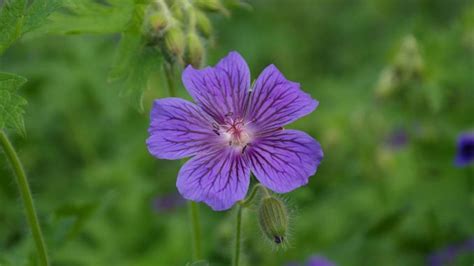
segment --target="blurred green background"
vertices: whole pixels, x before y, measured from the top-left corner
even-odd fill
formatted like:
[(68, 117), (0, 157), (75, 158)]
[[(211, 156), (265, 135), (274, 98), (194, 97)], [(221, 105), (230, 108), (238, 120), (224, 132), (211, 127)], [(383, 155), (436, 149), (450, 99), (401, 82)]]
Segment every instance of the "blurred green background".
[[(250, 3), (252, 9), (233, 9), (230, 18), (211, 14), (216, 33), (212, 41), (207, 43), (207, 65), (213, 65), (231, 50), (239, 51), (247, 61), (254, 80), (266, 65), (275, 64), (288, 79), (296, 81), (320, 103), (317, 111), (289, 126), (307, 132), (320, 141), (325, 153), (324, 160), (309, 185), (283, 196), (292, 210), (290, 248), (276, 252), (259, 231), (254, 210), (244, 211), (242, 264), (247, 265), (284, 265), (290, 261), (305, 262), (310, 255), (319, 254), (340, 265), (425, 265), (430, 254), (442, 248), (474, 237), (474, 167), (456, 168), (454, 162), (457, 134), (474, 128), (474, 2), (466, 0), (371, 0), (363, 1), (321, 0), (255, 0)], [(148, 112), (153, 99), (169, 96), (162, 71), (153, 74), (144, 97), (145, 112), (138, 112), (127, 98), (118, 96), (121, 82), (107, 82), (119, 39), (119, 34), (57, 34), (51, 29), (51, 34), (31, 34), (9, 48), (0, 58), (0, 71), (16, 73), (29, 79), (19, 92), (28, 102), (25, 115), (26, 137), (10, 135), (28, 174), (53, 265), (184, 265), (191, 261), (191, 237), (186, 205), (178, 203), (174, 209), (157, 209), (154, 202), (157, 198), (176, 194), (175, 181), (181, 162), (154, 159), (147, 151), (145, 143), (149, 121)], [(0, 153), (0, 265), (35, 265), (35, 250), (24, 215), (13, 175), (4, 155)], [(230, 265), (235, 210), (216, 212), (200, 203), (205, 257), (213, 265)], [(472, 265), (474, 257), (472, 251), (459, 256), (449, 265)], [(190, 99), (178, 77), (179, 95)]]

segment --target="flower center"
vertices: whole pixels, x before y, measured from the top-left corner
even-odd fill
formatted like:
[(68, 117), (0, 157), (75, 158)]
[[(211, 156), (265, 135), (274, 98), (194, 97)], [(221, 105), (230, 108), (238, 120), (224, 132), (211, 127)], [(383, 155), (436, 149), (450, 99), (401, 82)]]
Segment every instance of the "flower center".
[(238, 147), (244, 149), (248, 144), (251, 140), (251, 135), (243, 119), (237, 118), (238, 119), (227, 118), (224, 125), (220, 126), (218, 131), (220, 134), (230, 146)]

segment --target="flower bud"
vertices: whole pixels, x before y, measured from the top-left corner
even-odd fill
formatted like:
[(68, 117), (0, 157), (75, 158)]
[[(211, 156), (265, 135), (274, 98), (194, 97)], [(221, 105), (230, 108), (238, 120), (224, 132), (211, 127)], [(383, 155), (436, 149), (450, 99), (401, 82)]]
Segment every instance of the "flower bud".
[(213, 29), (212, 30), (212, 25), (209, 19), (203, 12), (197, 11), (195, 13), (196, 20), (196, 24), (197, 28), (204, 37), (208, 38), (211, 36)]
[(181, 58), (184, 52), (185, 44), (185, 39), (184, 34), (181, 28), (177, 25), (170, 27), (166, 32), (164, 36), (164, 40), (166, 51), (171, 55), (176, 57)]
[(195, 0), (194, 2), (196, 6), (202, 9), (202, 10), (214, 12), (222, 10), (222, 4), (221, 6), (220, 0)]
[(196, 32), (192, 31), (188, 33), (186, 41), (187, 47), (187, 51), (185, 56), (185, 60), (187, 64), (191, 64), (195, 67), (200, 67), (201, 63), (203, 59), (204, 52), (204, 48), (202, 42)]
[(164, 29), (168, 24), (168, 22), (166, 18), (162, 12), (156, 12), (149, 15), (148, 19), (149, 26), (154, 32), (158, 32)]
[(258, 217), (261, 229), (267, 238), (273, 242), (279, 245), (280, 244), (285, 243), (287, 235), (288, 229), (289, 218), (287, 209), (283, 202), (279, 199), (272, 196), (262, 198), (258, 212)]

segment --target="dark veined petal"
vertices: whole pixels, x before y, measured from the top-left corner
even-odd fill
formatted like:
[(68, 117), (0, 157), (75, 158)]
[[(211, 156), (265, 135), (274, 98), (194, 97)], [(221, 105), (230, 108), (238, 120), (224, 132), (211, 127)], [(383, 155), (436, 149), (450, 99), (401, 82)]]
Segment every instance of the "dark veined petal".
[(155, 100), (150, 116), (151, 120), (149, 131), (149, 137), (146, 142), (149, 152), (156, 157), (162, 159), (178, 159), (194, 155), (202, 151), (210, 149), (217, 144), (217, 135), (213, 132), (212, 123), (213, 120), (202, 111), (199, 107), (192, 103), (178, 98), (166, 98), (164, 99)]
[(177, 183), (177, 187), (182, 196), (187, 199), (199, 202), (204, 202), (214, 210), (219, 211), (228, 209), (234, 205), (234, 203), (244, 198), (248, 189), (250, 177), (250, 169), (242, 157), (240, 151), (232, 148), (223, 148), (208, 154), (200, 154), (194, 157), (184, 164), (178, 175)]
[(310, 136), (303, 132), (296, 130), (281, 130), (257, 139), (249, 145), (245, 154), (252, 170), (258, 180), (265, 186), (278, 193), (286, 193), (308, 183), (309, 177), (315, 174), (318, 166), (323, 158), (323, 152), (319, 143)]
[(318, 103), (316, 100), (312, 99), (310, 95), (302, 91), (298, 83), (288, 81), (278, 69), (274, 65), (270, 65), (262, 72), (255, 82), (250, 100), (250, 105), (247, 114), (247, 120), (252, 122), (257, 131), (264, 131), (276, 128), (281, 127), (300, 118), (312, 112), (317, 107)]
[(250, 76), (249, 69), (244, 59), (236, 52), (231, 52), (228, 56), (224, 58), (214, 67), (209, 67), (199, 70), (195, 69), (189, 65), (184, 71), (182, 77), (184, 85), (192, 97), (203, 110), (214, 118), (217, 122), (222, 123), (226, 116), (233, 115), (237, 116), (242, 113), (248, 95), (248, 91), (250, 87)]

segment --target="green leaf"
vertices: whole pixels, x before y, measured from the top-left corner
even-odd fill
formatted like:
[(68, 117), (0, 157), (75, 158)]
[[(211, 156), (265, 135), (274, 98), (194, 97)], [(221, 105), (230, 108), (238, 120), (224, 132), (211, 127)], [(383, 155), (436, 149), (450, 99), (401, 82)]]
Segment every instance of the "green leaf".
[(2, 7), (0, 11), (0, 55), (15, 41), (21, 36), (25, 10), (26, 8), (26, 0), (6, 0)]
[(110, 0), (106, 1), (86, 0), (63, 0), (60, 12), (53, 13), (48, 20), (38, 31), (47, 33), (64, 34), (95, 33), (114, 33), (123, 31), (132, 15), (133, 7), (133, 0)]
[(27, 80), (23, 77), (12, 74), (0, 72), (0, 129), (4, 129), (9, 128), (16, 130), (24, 135), (25, 133), (25, 128), (23, 119), (24, 107), (27, 103), (25, 99), (19, 96), (16, 92)]
[(142, 100), (143, 94), (147, 87), (148, 80), (151, 74), (160, 72), (162, 60), (162, 56), (155, 48), (146, 46), (144, 40), (139, 36), (133, 33), (125, 32), (122, 36), (117, 52), (115, 62), (109, 74), (109, 81), (116, 81), (121, 83), (121, 96), (130, 97), (133, 104), (141, 111), (143, 110), (143, 105)]
[(122, 33), (121, 39), (117, 51), (114, 64), (109, 74), (109, 81), (119, 81), (122, 87), (120, 95), (130, 97), (134, 105), (141, 111), (143, 110), (143, 104), (142, 100), (143, 94), (147, 86), (148, 80), (151, 74), (159, 72), (162, 62), (162, 57), (158, 50), (148, 45), (146, 40), (141, 33), (141, 25), (145, 9), (145, 5), (139, 3), (135, 5), (133, 16), (128, 24), (126, 31)]
[(54, 11), (58, 10), (61, 5), (61, 0), (36, 0), (27, 8), (26, 15), (24, 24), (23, 29), (23, 34), (34, 30), (41, 26)]

